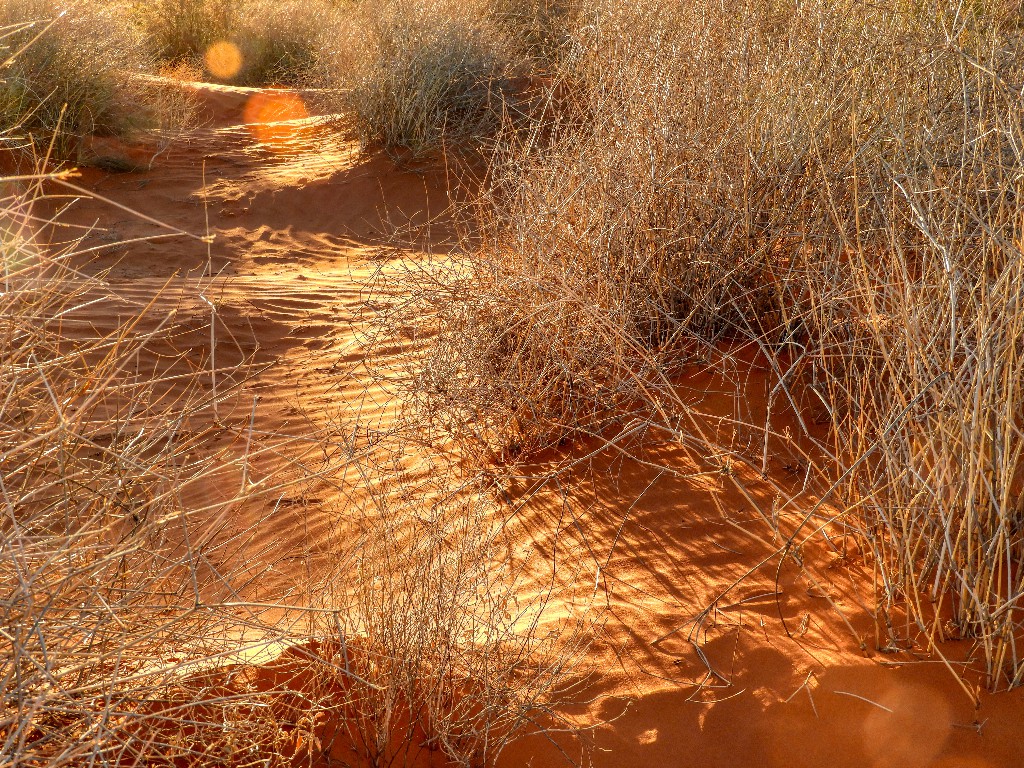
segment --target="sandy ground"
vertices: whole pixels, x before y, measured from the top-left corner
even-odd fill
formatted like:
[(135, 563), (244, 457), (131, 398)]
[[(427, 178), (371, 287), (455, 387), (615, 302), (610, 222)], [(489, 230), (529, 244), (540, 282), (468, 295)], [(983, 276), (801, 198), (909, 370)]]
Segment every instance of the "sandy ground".
[[(873, 623), (858, 606), (866, 578), (858, 563), (822, 551), (817, 585), (787, 567), (776, 582), (775, 562), (755, 569), (776, 547), (734, 485), (701, 469), (679, 446), (651, 439), (574, 463), (596, 447), (583, 442), (538, 462), (508, 493), (524, 500), (519, 542), (559, 564), (566, 589), (555, 614), (569, 616), (596, 586), (609, 611), (588, 659), (596, 675), (565, 712), (592, 728), (586, 755), (573, 740), (530, 737), (505, 750), (501, 765), (567, 765), (567, 757), (601, 766), (941, 766), (971, 768), (1024, 765), (1024, 692), (982, 696), (979, 709), (936, 656), (875, 650)], [(336, 505), (319, 503), (315, 481), (298, 498), (271, 506), (234, 501), (240, 473), (268, 476), (278, 469), (315, 474), (325, 461), (302, 438), (358, 414), (367, 431), (388, 429), (392, 416), (387, 391), (367, 378), (360, 335), (386, 297), (370, 291), (376, 274), (397, 258), (387, 246), (397, 228), (409, 242), (442, 250), (448, 231), (436, 218), (446, 207), (450, 180), (442, 167), (406, 169), (319, 129), (294, 97), (250, 89), (196, 85), (207, 123), (191, 135), (164, 147), (97, 147), (96, 152), (129, 156), (132, 173), (87, 169), (76, 182), (97, 197), (70, 203), (51, 239), (85, 238), (80, 246), (94, 251), (81, 268), (104, 276), (110, 295), (71, 320), (105, 331), (155, 301), (156, 316), (173, 311), (181, 329), (173, 349), (140, 362), (140, 369), (168, 366), (214, 367), (225, 371), (208, 385), (225, 393), (215, 422), (191, 425), (209, 451), (225, 456), (253, 455), (246, 467), (225, 458), (223, 472), (191, 492), (216, 518), (224, 544), (211, 549), (209, 568), (223, 575), (222, 588), (264, 602), (294, 598), (330, 555)], [(731, 417), (736, 403), (730, 388), (711, 373), (695, 369), (684, 383), (703, 410)], [(767, 377), (749, 362), (741, 364), (746, 407), (756, 417)], [(391, 358), (374, 363), (395, 371), (416, 354), (419, 342), (411, 339), (376, 353)], [(782, 456), (771, 459), (770, 473), (780, 488), (797, 482)], [(215, 234), (212, 244), (178, 234), (155, 238), (156, 222), (195, 235)], [(750, 493), (771, 505), (771, 488), (751, 476)], [(252, 376), (236, 382), (229, 371), (242, 360), (252, 363)], [(694, 619), (725, 591), (716, 609), (697, 628)], [(946, 650), (952, 659), (964, 659), (970, 647), (955, 643)], [(536, 480), (561, 467), (559, 488)]]

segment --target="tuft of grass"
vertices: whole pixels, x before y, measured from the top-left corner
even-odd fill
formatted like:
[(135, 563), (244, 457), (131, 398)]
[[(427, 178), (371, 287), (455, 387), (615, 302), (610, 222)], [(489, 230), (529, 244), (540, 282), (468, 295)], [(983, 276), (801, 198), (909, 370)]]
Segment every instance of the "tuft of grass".
[(744, 308), (771, 301), (763, 289), (764, 255), (751, 251), (743, 189), (729, 177), (742, 174), (741, 140), (733, 126), (736, 89), (729, 85), (727, 31), (694, 24), (691, 15), (672, 5), (651, 2), (634, 5), (607, 3), (577, 19), (560, 70), (544, 88), (531, 130), (510, 119), (498, 137), (473, 236), (465, 245), (466, 261), (445, 298), (426, 290), (441, 330), (437, 350), (424, 369), (421, 394), (424, 411), (458, 431), (520, 449), (536, 450), (577, 432), (599, 432), (613, 409), (635, 401), (646, 387), (663, 387), (662, 373), (690, 361), (703, 344), (720, 339)]
[(209, 77), (241, 85), (299, 85), (306, 81), (327, 48), (339, 22), (341, 10), (328, 0), (274, 2), (270, 0), (161, 0), (141, 12), (142, 26), (156, 55), (162, 60), (174, 64), (202, 64), (206, 53), (217, 43), (231, 43), (240, 55), (240, 67), (229, 74), (207, 71)]
[(189, 535), (214, 534), (198, 520), (204, 512), (183, 502), (183, 492), (192, 483), (216, 474), (212, 463), (185, 457), (196, 446), (186, 425), (210, 404), (199, 383), (143, 367), (149, 347), (168, 342), (174, 325), (151, 307), (103, 333), (79, 314), (99, 301), (113, 301), (102, 280), (85, 278), (71, 263), (74, 246), (51, 249), (34, 234), (47, 224), (36, 215), (38, 187), (56, 179), (40, 175), (18, 190), (11, 182), (0, 202), (0, 457), (0, 507), (0, 619), (4, 640), (0, 647), (0, 755), (16, 764), (58, 766), (147, 755), (168, 765), (189, 753), (155, 737), (150, 727), (162, 720), (145, 709), (180, 676), (181, 662), (213, 656), (227, 648), (228, 623), (212, 603), (201, 609), (198, 554), (187, 545)]
[(569, 40), (569, 31), (581, 5), (577, 0), (491, 0), (487, 4), (486, 11), (489, 22), (511, 45), (512, 54), (516, 60), (530, 62), (532, 70), (545, 71), (556, 68), (564, 48)]
[(238, 14), (239, 0), (157, 0), (142, 11), (141, 21), (154, 54), (162, 60), (173, 63), (201, 61), (205, 53), (214, 43), (228, 39), (233, 28)]
[[(815, 66), (783, 60), (772, 97), (789, 96), (790, 115), (770, 136), (791, 135), (781, 146), (808, 180), (791, 213), (768, 231), (790, 241), (773, 268), (780, 289), (773, 332), (777, 370), (791, 397), (827, 421), (832, 434), (819, 444), (826, 490), (878, 570), (875, 643), (880, 648), (933, 645), (946, 636), (976, 638), (983, 651), (985, 682), (994, 689), (1022, 683), (1020, 595), (1024, 586), (1014, 569), (1024, 553), (1021, 536), (1022, 402), (1018, 387), (1023, 313), (1016, 286), (1024, 266), (1019, 169), (1024, 114), (1010, 84), (1024, 76), (1024, 54), (1018, 38), (1019, 19), (987, 6), (976, 6), (958, 16), (945, 3), (921, 3), (895, 9), (863, 9), (843, 16), (823, 2), (784, 20), (783, 33), (813, 55)], [(820, 96), (810, 100), (797, 84)]]
[(402, 150), (415, 156), (434, 153), (445, 147), (467, 147), (478, 143), (496, 127), (505, 107), (512, 64), (508, 57), (506, 43), (487, 22), (483, 8), (477, 3), (458, 3), (451, 0), (369, 0), (356, 6), (345, 20), (344, 31), (325, 58), (319, 77), (321, 84), (337, 93), (333, 111), (344, 112), (353, 120), (363, 143), (377, 142), (389, 150)]
[(298, 0), (275, 2), (268, 0), (251, 0), (245, 4), (228, 38), (238, 45), (243, 57), (243, 65), (238, 81), (250, 85), (302, 85), (310, 78), (339, 24), (340, 11), (330, 3), (320, 0), (311, 3)]
[(350, 525), (358, 531), (334, 577), (329, 578), (321, 592), (326, 607), (316, 629), (325, 642), (341, 650), (333, 666), (353, 671), (346, 683), (348, 698), (338, 727), (363, 763), (372, 765), (410, 760), (424, 747), (438, 751), (454, 765), (493, 765), (507, 744), (528, 734), (559, 728), (571, 734), (578, 729), (556, 712), (587, 677), (581, 666), (598, 612), (582, 610), (573, 619), (551, 614), (547, 605), (556, 588), (553, 574), (530, 558), (515, 555), (513, 527), (506, 523), (493, 473), (460, 473), (444, 462), (431, 463), (429, 481), (398, 473), (392, 463), (393, 453), (379, 467), (364, 457), (350, 467), (361, 480), (346, 507)]
[(144, 128), (157, 128), (183, 111), (169, 108), (169, 101), (156, 85), (140, 77), (152, 70), (153, 60), (146, 51), (143, 39), (126, 20), (126, 9), (115, 3), (93, 3), (76, 0), (13, 0), (0, 7), (0, 62), (7, 62), (0, 72), (0, 121), (9, 141), (20, 138), (45, 151), (52, 144), (56, 158), (73, 158), (83, 138), (92, 134), (122, 136)]

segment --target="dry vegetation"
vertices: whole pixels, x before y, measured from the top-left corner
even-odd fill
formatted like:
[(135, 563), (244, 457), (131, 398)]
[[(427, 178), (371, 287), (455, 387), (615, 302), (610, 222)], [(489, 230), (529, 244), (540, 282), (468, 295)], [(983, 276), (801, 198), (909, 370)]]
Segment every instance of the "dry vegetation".
[[(316, 434), (318, 442), (289, 467), (261, 477), (254, 468), (262, 455), (287, 452), (290, 438), (282, 436), (250, 451), (252, 421), (231, 429), (231, 395), (246, 375), (247, 363), (218, 371), (207, 354), (198, 373), (184, 376), (172, 366), (195, 336), (150, 304), (105, 335), (76, 317), (92, 303), (119, 301), (113, 288), (70, 267), (78, 245), (43, 256), (33, 234), (45, 224), (35, 213), (39, 185), (59, 178), (38, 175), (3, 199), (2, 346), (3, 400), (0, 548), (0, 633), (0, 755), (18, 765), (72, 766), (94, 759), (117, 765), (281, 764), (332, 756), (361, 765), (394, 765), (432, 751), (459, 765), (490, 764), (509, 740), (560, 722), (552, 707), (567, 691), (588, 633), (579, 621), (554, 630), (543, 617), (548, 595), (524, 598), (517, 577), (529, 564), (512, 558), (494, 501), (493, 480), (436, 469), (430, 489), (410, 486), (396, 466), (377, 466), (343, 435)], [(280, 615), (283, 606), (245, 602), (242, 591), (285, 555), (246, 550), (254, 530), (226, 533), (225, 507), (266, 502), (273, 508), (317, 482), (336, 484), (341, 497), (332, 571), (289, 599), (301, 621)], [(214, 453), (203, 452), (212, 413), (218, 431), (238, 429), (234, 441)], [(237, 487), (234, 498), (210, 503), (192, 490), (210, 484)], [(270, 646), (285, 654), (270, 664), (245, 661)], [(388, 488), (368, 498), (364, 488)]]
[[(461, 448), (461, 455), (509, 461), (577, 437), (640, 427), (674, 435), (704, 461), (725, 454), (760, 471), (769, 450), (801, 454), (808, 496), (788, 501), (789, 524), (776, 522), (780, 560), (799, 558), (800, 544), (826, 530), (874, 567), (879, 649), (960, 637), (977, 641), (993, 690), (1024, 683), (1024, 506), (1021, 501), (1024, 397), (1023, 18), (1015, 3), (922, 0), (876, 5), (810, 0), (800, 3), (506, 0), (474, 3), (367, 0), (353, 5), (163, 0), (127, 22), (112, 4), (17, 1), (0, 7), (0, 141), (46, 147), (52, 136), (64, 158), (87, 133), (123, 133), (163, 119), (159, 100), (142, 75), (165, 61), (198, 60), (213, 42), (233, 40), (247, 63), (235, 82), (311, 82), (354, 121), (362, 141), (424, 157), (458, 147), (486, 158), (488, 171), (460, 252), (410, 270), (402, 279), (411, 300), (379, 320), (382, 338), (415, 332), (433, 340), (403, 395), (415, 436)], [(385, 478), (385, 493), (357, 496), (343, 513), (358, 534), (339, 538), (338, 573), (307, 595), (312, 619), (288, 632), (203, 595), (203, 564), (187, 538), (211, 534), (181, 491), (213, 467), (181, 459), (198, 437), (185, 428), (190, 417), (213, 407), (207, 387), (136, 367), (141, 350), (168, 337), (166, 318), (126, 324), (111, 335), (73, 334), (61, 319), (108, 289), (66, 267), (67, 250), (41, 258), (30, 231), (41, 175), (0, 199), (0, 501), (4, 507), (0, 556), (0, 757), (29, 765), (132, 764), (197, 759), (199, 743), (226, 761), (343, 747), (373, 766), (414, 758), (418, 748), (438, 749), (459, 765), (489, 764), (523, 730), (548, 728), (587, 638), (587, 622), (564, 626), (558, 643), (541, 623), (545, 599), (519, 602), (517, 580), (527, 566), (508, 555), (491, 473), (446, 468), (430, 488), (405, 488), (399, 468), (374, 463), (337, 435), (317, 436), (339, 460), (322, 474), (364, 488)], [(701, 431), (699, 417), (675, 386), (685, 366), (738, 343), (754, 344), (777, 379), (771, 408), (796, 414), (803, 434), (781, 435), (764, 423), (756, 456)], [(261, 687), (239, 683), (244, 662), (203, 678), (237, 638), (241, 622), (254, 643), (302, 643), (286, 674)], [(258, 492), (268, 498), (298, 480), (275, 478)], [(188, 730), (170, 728), (169, 711), (195, 720)]]
[(116, 762), (170, 747), (158, 739), (151, 745), (137, 724), (142, 703), (157, 699), (173, 681), (173, 672), (160, 661), (179, 652), (194, 658), (216, 648), (224, 630), (214, 612), (201, 610), (193, 576), (200, 563), (180, 551), (180, 535), (195, 511), (182, 505), (181, 490), (211, 467), (184, 459), (191, 442), (187, 421), (210, 404), (194, 382), (177, 389), (157, 371), (139, 370), (139, 352), (162, 335), (161, 321), (128, 323), (111, 335), (91, 335), (74, 321), (75, 309), (104, 298), (103, 284), (83, 279), (65, 265), (67, 254), (42, 258), (32, 233), (40, 224), (32, 206), (40, 176), (26, 190), (9, 192), (2, 202), (2, 348), (0, 352), (4, 408), (0, 439), (3, 550), (0, 565), (4, 643), (0, 659), (0, 694), (3, 741), (0, 753), (16, 764), (71, 765), (97, 758)]
[[(878, 7), (820, 1), (791, 6), (768, 4), (604, 3), (581, 8), (563, 49), (543, 119), (532, 132), (510, 128), (498, 143), (481, 207), (482, 224), (461, 264), (418, 281), (421, 312), (442, 331), (412, 398), (425, 417), (463, 441), (481, 441), (506, 454), (543, 447), (578, 432), (601, 434), (609, 420), (640, 414), (671, 434), (692, 416), (672, 386), (674, 372), (690, 360), (711, 358), (712, 345), (746, 340), (757, 344), (778, 377), (774, 406), (802, 414), (809, 484), (824, 502), (798, 512), (799, 526), (783, 532), (783, 558), (816, 532), (837, 525), (877, 567), (877, 645), (897, 648), (950, 636), (975, 638), (985, 652), (988, 684), (999, 689), (1021, 683), (1021, 461), (1020, 393), (1021, 143), (1019, 11), (999, 4), (904, 3)], [(736, 447), (706, 445), (704, 455)]]
[(0, 4), (0, 114), (4, 145), (28, 143), (41, 153), (49, 153), (58, 158), (76, 158), (83, 138), (93, 135), (124, 136), (146, 129), (176, 128), (187, 112), (181, 96), (168, 95), (153, 83), (138, 77), (154, 69), (155, 60), (138, 31), (124, 21), (122, 4), (47, 0), (22, 0)]
[[(350, 557), (341, 562), (319, 598), (331, 608), (319, 615), (317, 635), (329, 638), (345, 651), (343, 666), (354, 671), (345, 683), (348, 693), (338, 728), (375, 765), (408, 757), (425, 748), (438, 751), (456, 766), (491, 765), (510, 741), (528, 734), (555, 728), (572, 731), (575, 727), (558, 712), (558, 703), (569, 699), (587, 674), (579, 666), (592, 633), (594, 616), (582, 610), (577, 618), (553, 618), (546, 614), (556, 575), (537, 584), (533, 567), (537, 554), (521, 556), (514, 554), (508, 509), (498, 503), (499, 491), (492, 473), (462, 475), (445, 462), (434, 464), (425, 486), (410, 481), (390, 460), (380, 465), (366, 457), (347, 466), (348, 482), (359, 490), (387, 481), (368, 497), (360, 492), (349, 499), (344, 514), (361, 532)], [(403, 446), (391, 445), (389, 453), (399, 456)]]
[(206, 71), (208, 77), (218, 78), (242, 85), (297, 85), (306, 80), (326, 49), (334, 43), (334, 30), (341, 12), (328, 0), (272, 2), (268, 0), (158, 0), (142, 10), (139, 22), (151, 50), (166, 63), (202, 66), (207, 52), (214, 44), (228, 42), (235, 46), (240, 56), (238, 68), (229, 67), (230, 74)]
[(487, 21), (485, 2), (457, 2), (453, 0), (367, 0), (356, 5), (339, 29), (340, 34), (320, 66), (320, 80), (336, 94), (328, 103), (354, 121), (363, 143), (379, 142), (389, 150), (409, 150), (415, 155), (435, 152), (444, 146), (457, 150), (478, 142), (498, 125), (509, 88), (508, 80), (514, 67), (509, 54), (508, 43)]

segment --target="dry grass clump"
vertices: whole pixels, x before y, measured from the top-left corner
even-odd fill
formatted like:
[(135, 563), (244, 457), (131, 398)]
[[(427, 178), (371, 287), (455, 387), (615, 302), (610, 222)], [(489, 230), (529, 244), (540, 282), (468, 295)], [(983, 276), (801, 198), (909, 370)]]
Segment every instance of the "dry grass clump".
[(273, 2), (269, 0), (161, 0), (140, 11), (142, 24), (152, 48), (161, 59), (173, 63), (202, 64), (211, 48), (219, 43), (229, 43), (234, 46), (231, 56), (238, 55), (238, 62), (222, 62), (207, 71), (208, 77), (241, 85), (296, 85), (305, 82), (331, 38), (341, 10), (326, 0)]
[(659, 369), (688, 361), (694, 336), (710, 339), (720, 336), (743, 308), (770, 303), (764, 284), (767, 246), (754, 247), (742, 180), (746, 163), (736, 122), (740, 105), (735, 60), (739, 55), (730, 14), (714, 12), (723, 29), (698, 10), (651, 2), (638, 5), (608, 3), (580, 13), (533, 131), (510, 125), (497, 141), (477, 239), (467, 245), (472, 265), (461, 272), (452, 300), (434, 301), (443, 333), (424, 375), (426, 407), (459, 431), (464, 424), (488, 440), (508, 430), (508, 444), (535, 449), (580, 429), (596, 431), (596, 418), (660, 385)]
[(451, 470), (438, 466), (431, 481), (414, 481), (394, 466), (386, 465), (383, 485), (367, 497), (361, 491), (370, 478), (361, 474), (359, 501), (348, 509), (357, 542), (323, 594), (328, 606), (343, 606), (324, 615), (323, 637), (340, 649), (333, 665), (353, 672), (345, 682), (348, 698), (340, 725), (347, 743), (371, 766), (400, 762), (423, 750), (438, 751), (456, 766), (491, 765), (510, 740), (554, 727), (575, 729), (552, 711), (581, 677), (577, 670), (594, 615), (574, 618), (547, 615), (552, 586), (534, 577), (540, 570), (530, 557), (516, 557), (492, 479), (470, 477), (461, 482)]
[(463, 148), (478, 142), (499, 123), (505, 103), (512, 66), (504, 41), (488, 23), (483, 2), (460, 3), (453, 0), (367, 0), (353, 8), (323, 64), (319, 79), (327, 88), (339, 89), (332, 111), (347, 113), (354, 121), (364, 143), (378, 142), (390, 150), (402, 150), (420, 156), (446, 147)]
[(557, 65), (562, 49), (568, 40), (573, 18), (580, 4), (577, 0), (490, 0), (486, 8), (489, 22), (510, 42), (515, 60), (530, 62), (532, 70), (545, 71)]
[(1020, 291), (1022, 269), (1021, 140), (1024, 119), (1016, 86), (1024, 77), (1024, 56), (1018, 37), (1019, 20), (980, 8), (959, 16), (921, 17), (912, 37), (902, 25), (891, 32), (922, 63), (893, 79), (891, 65), (874, 70), (869, 64), (834, 88), (847, 134), (829, 167), (819, 167), (821, 211), (841, 224), (838, 235), (809, 254), (784, 282), (785, 324), (793, 334), (780, 367), (833, 428), (826, 450), (836, 461), (831, 473), (836, 493), (879, 569), (879, 645), (906, 648), (921, 639), (972, 638), (978, 646), (990, 687), (1014, 687), (1024, 680), (1020, 562), (1024, 561), (1024, 530), (1021, 517), (1022, 469), (1021, 327), (1024, 322)]
[[(287, 469), (260, 476), (254, 469), (264, 452), (279, 461), (288, 441), (263, 434), (262, 449), (249, 451), (254, 424), (247, 415), (234, 444), (213, 449), (207, 438), (234, 428), (229, 402), (244, 370), (208, 370), (209, 356), (191, 376), (174, 367), (182, 344), (206, 334), (177, 326), (177, 302), (131, 305), (125, 320), (100, 333), (88, 308), (118, 302), (112, 287), (75, 269), (75, 243), (62, 250), (35, 235), (53, 222), (38, 221), (34, 200), (41, 177), (0, 200), (0, 501), (0, 760), (55, 768), (86, 763), (166, 765), (286, 765), (332, 758), (368, 765), (396, 764), (424, 750), (439, 752), (457, 765), (491, 765), (507, 742), (527, 732), (570, 726), (549, 712), (571, 682), (587, 633), (586, 622), (547, 616), (545, 579), (523, 579), (543, 569), (514, 552), (492, 480), (467, 479), (453, 469), (434, 471), (426, 487), (411, 482), (398, 464), (372, 465), (365, 447), (338, 444), (336, 436), (302, 437), (316, 455), (342, 455), (341, 465), (301, 464), (305, 476), (295, 481)], [(334, 555), (338, 573), (322, 575), (322, 588), (268, 605), (246, 601), (246, 587), (296, 553), (252, 551), (253, 528), (227, 533), (228, 511), (263, 502), (275, 507), (310, 482), (336, 484), (346, 490)], [(271, 644), (285, 652), (277, 660), (252, 663), (245, 657)], [(211, 501), (202, 488), (228, 489), (224, 502)]]
[[(145, 348), (168, 338), (172, 324), (144, 308), (108, 334), (96, 332), (79, 312), (94, 303), (111, 300), (102, 281), (85, 278), (68, 264), (69, 253), (46, 252), (33, 233), (46, 223), (36, 220), (33, 192), (23, 193), (6, 184), (7, 195), (0, 200), (0, 488), (0, 724), (0, 759), (22, 765), (81, 765), (95, 760), (112, 764), (159, 761), (169, 765), (195, 748), (162, 740), (158, 726), (171, 714), (146, 708), (168, 688), (179, 685), (181, 664), (223, 652), (233, 628), (202, 591), (210, 583), (208, 563), (192, 545), (215, 533), (198, 519), (208, 512), (184, 501), (189, 484), (212, 474), (216, 459), (187, 458), (199, 438), (190, 419), (211, 406), (200, 385), (146, 366)], [(211, 708), (227, 712), (234, 703), (207, 700)], [(233, 732), (230, 721), (219, 722), (222, 738)], [(193, 689), (189, 701), (203, 696)]]
[[(775, 327), (765, 340), (792, 397), (829, 423), (832, 435), (821, 445), (826, 487), (878, 567), (878, 648), (905, 648), (950, 636), (977, 639), (990, 687), (1016, 686), (1022, 679), (1019, 563), (1024, 553), (1020, 514), (1021, 468), (1020, 322), (1021, 223), (1020, 184), (1022, 113), (1016, 88), (1024, 73), (1017, 18), (983, 6), (954, 13), (952, 5), (924, 3), (900, 9), (866, 9), (840, 14), (826, 4), (808, 6), (781, 30), (792, 48), (813, 52), (813, 58), (780, 67), (776, 93), (789, 95), (788, 117), (770, 136), (790, 135), (786, 151), (809, 182), (794, 201), (794, 214), (766, 230), (790, 239), (775, 246), (772, 274), (779, 288)], [(745, 322), (750, 331), (766, 328), (764, 318)]]
[[(126, 8), (120, 3), (94, 3), (83, 0), (11, 0), (0, 7), (0, 106), (0, 127), (9, 132), (17, 126), (17, 135), (26, 135), (32, 144), (45, 149), (52, 142), (58, 157), (71, 157), (78, 148), (82, 138), (90, 134), (123, 135), (141, 128), (159, 127), (174, 115), (165, 111), (167, 103), (156, 86), (136, 76), (151, 71), (153, 62), (141, 37), (125, 19)], [(19, 137), (8, 135), (9, 142)]]
[(637, 400), (640, 391), (665, 385), (655, 358), (622, 332), (628, 319), (602, 299), (590, 283), (572, 285), (547, 271), (541, 262), (532, 274), (517, 270), (518, 251), (505, 262), (488, 253), (472, 263), (472, 257), (441, 257), (434, 263), (424, 262), (397, 279), (413, 295), (408, 302), (377, 319), (381, 335), (374, 343), (387, 345), (397, 327), (428, 340), (427, 351), (398, 394), (409, 408), (409, 417), (428, 441), (443, 444), (453, 439), (465, 456), (479, 455), (481, 447), (490, 457), (507, 458), (538, 451), (575, 434), (598, 434)]
[[(880, 647), (907, 648), (936, 639), (969, 638), (976, 641), (988, 683), (994, 687), (1016, 687), (1024, 676), (1021, 652), (1024, 534), (1022, 503), (1022, 339), (1021, 282), (1024, 259), (989, 233), (971, 247), (922, 220), (922, 230), (936, 233), (936, 243), (911, 254), (895, 247), (889, 254), (856, 255), (854, 264), (841, 264), (813, 278), (826, 301), (798, 315), (808, 332), (785, 359), (795, 392), (833, 429), (824, 447), (835, 463), (825, 466), (846, 526), (857, 532), (860, 548), (871, 556), (879, 571), (877, 642)], [(1007, 226), (1020, 228), (1017, 212)]]
[(243, 5), (227, 39), (236, 43), (242, 55), (242, 69), (235, 82), (251, 85), (302, 85), (311, 77), (325, 51), (330, 45), (340, 22), (341, 10), (331, 3), (321, 0), (310, 3), (304, 0), (289, 0), (283, 3), (270, 0), (250, 0)]
[[(743, 338), (758, 342), (780, 377), (776, 396), (798, 407), (822, 457), (807, 475), (820, 483), (817, 493), (846, 511), (841, 520), (879, 566), (878, 648), (926, 644), (950, 634), (977, 639), (992, 687), (1020, 684), (1024, 668), (1020, 649), (1022, 589), (1020, 338), (1020, 83), (1024, 81), (1019, 12), (996, 5), (926, 1), (888, 6), (663, 3), (628, 4), (611, 1), (582, 10), (570, 30), (546, 102), (531, 132), (513, 125), (499, 138), (475, 236), (466, 242), (466, 258), (446, 276), (425, 270), (415, 278), (425, 328), (438, 334), (414, 396), (434, 422), (456, 437), (507, 447), (539, 448), (576, 431), (592, 432), (625, 406), (673, 429), (682, 404), (667, 383), (675, 367), (717, 340)], [(807, 520), (790, 544), (820, 530)], [(829, 425), (823, 441), (810, 416)]]
[[(640, 360), (653, 358), (656, 369), (684, 362), (679, 350), (738, 334), (779, 333), (773, 326), (784, 322), (777, 277), (814, 248), (843, 248), (858, 220), (852, 197), (838, 203), (823, 191), (846, 172), (850, 157), (892, 177), (917, 161), (892, 138), (914, 125), (919, 140), (947, 120), (940, 86), (950, 81), (929, 52), (940, 43), (925, 27), (928, 14), (875, 11), (844, 15), (828, 4), (806, 4), (791, 10), (728, 3), (717, 8), (652, 1), (637, 5), (608, 2), (580, 13), (535, 131), (508, 130), (498, 142), (485, 195), (481, 242), (468, 245), (476, 264), (461, 287), (460, 320), (445, 317), (444, 327), (458, 326), (441, 343), (463, 347), (464, 375), (446, 352), (436, 362), (454, 371), (445, 387), (451, 401), (471, 403), (504, 391), (509, 413), (539, 402), (531, 427), (540, 438), (562, 434), (581, 418), (614, 402)], [(608, 364), (630, 349), (633, 359), (609, 379)], [(866, 141), (851, 143), (851, 118), (855, 111)], [(880, 73), (894, 70), (914, 74), (896, 85)], [(553, 401), (546, 393), (553, 376), (563, 380)], [(462, 322), (487, 332), (463, 333)]]
[(175, 63), (201, 61), (206, 51), (215, 43), (229, 38), (238, 12), (239, 0), (158, 0), (142, 10), (141, 22), (149, 39), (150, 46), (159, 58)]

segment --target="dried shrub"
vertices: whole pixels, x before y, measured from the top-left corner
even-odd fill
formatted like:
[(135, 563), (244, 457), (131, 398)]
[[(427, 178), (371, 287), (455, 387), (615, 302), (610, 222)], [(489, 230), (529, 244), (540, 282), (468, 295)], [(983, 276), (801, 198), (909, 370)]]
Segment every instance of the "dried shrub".
[(364, 143), (379, 142), (386, 148), (424, 155), (448, 146), (456, 149), (479, 143), (499, 123), (505, 103), (512, 66), (506, 54), (504, 41), (492, 31), (478, 3), (459, 3), (448, 0), (366, 0), (349, 14), (340, 36), (325, 59), (319, 76), (322, 85), (337, 92), (333, 111), (346, 113), (354, 122)]
[(13, 0), (0, 7), (0, 63), (7, 62), (0, 73), (0, 121), (9, 141), (27, 140), (44, 153), (52, 144), (58, 158), (73, 158), (83, 138), (91, 134), (123, 136), (141, 129), (174, 127), (174, 121), (185, 113), (157, 85), (140, 77), (153, 69), (153, 59), (145, 49), (144, 40), (126, 19), (125, 9), (117, 3), (94, 3), (75, 0)]
[[(1023, 80), (1019, 11), (985, 3), (962, 9), (941, 1), (879, 6), (661, 3), (607, 3), (580, 12), (531, 130), (511, 121), (498, 142), (474, 229), (453, 267), (410, 272), (420, 337), (433, 339), (411, 398), (445, 439), (488, 444), (495, 453), (542, 448), (577, 432), (600, 433), (626, 413), (676, 431), (687, 409), (671, 382), (680, 365), (727, 339), (755, 342), (779, 378), (772, 398), (801, 413), (815, 493), (842, 512), (829, 519), (818, 505), (795, 531), (783, 531), (783, 557), (825, 525), (839, 525), (878, 566), (878, 648), (928, 646), (946, 634), (976, 638), (984, 651), (990, 687), (1021, 683), (1021, 585), (1019, 333), (1020, 207), (1020, 103), (1014, 86)], [(828, 425), (824, 439), (813, 418)]]

